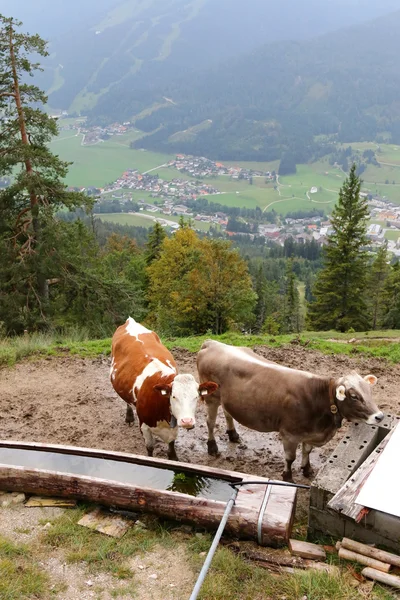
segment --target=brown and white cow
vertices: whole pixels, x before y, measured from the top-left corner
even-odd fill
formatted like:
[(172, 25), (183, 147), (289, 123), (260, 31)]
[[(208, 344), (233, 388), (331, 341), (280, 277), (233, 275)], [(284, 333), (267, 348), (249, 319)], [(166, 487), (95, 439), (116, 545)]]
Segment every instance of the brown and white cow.
[(373, 375), (361, 376), (355, 372), (339, 378), (323, 377), (307, 372), (288, 368), (267, 360), (247, 348), (230, 346), (216, 341), (208, 340), (202, 346), (197, 359), (200, 381), (211, 379), (219, 384), (218, 390), (207, 398), (208, 452), (212, 455), (219, 454), (214, 435), (214, 430), (218, 408), (222, 404), (226, 419), (230, 442), (239, 442), (233, 419), (250, 429), (265, 432), (279, 431), (282, 439), (286, 461), (282, 479), (292, 481), (291, 465), (295, 459), (298, 444), (302, 441), (302, 467), (304, 475), (309, 477), (311, 473), (309, 455), (313, 446), (321, 446), (331, 439), (340, 425), (343, 418), (353, 421), (363, 421), (374, 426), (385, 417), (372, 400), (371, 387), (378, 379)]
[(176, 364), (172, 355), (162, 344), (157, 334), (149, 330), (129, 317), (125, 324), (117, 329), (112, 340), (112, 362), (110, 375), (112, 385), (119, 396), (127, 402), (126, 422), (130, 423), (134, 421), (132, 405), (135, 405), (141, 429), (149, 456), (153, 455), (154, 435), (160, 438), (169, 445), (168, 456), (171, 460), (176, 460), (175, 443), (179, 427), (191, 430), (195, 425), (195, 413), (199, 395), (203, 397), (217, 389), (217, 383), (205, 382), (199, 385), (191, 374), (178, 374)]

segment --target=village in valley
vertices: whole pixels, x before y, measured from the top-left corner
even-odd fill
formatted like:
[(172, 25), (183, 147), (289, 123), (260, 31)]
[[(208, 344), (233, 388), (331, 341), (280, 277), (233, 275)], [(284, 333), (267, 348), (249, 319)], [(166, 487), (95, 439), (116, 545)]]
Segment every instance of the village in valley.
[[(234, 212), (224, 205), (224, 192), (216, 188), (216, 178), (225, 177), (232, 181), (253, 183), (254, 178), (260, 178), (278, 188), (279, 180), (275, 171), (260, 170), (238, 166), (228, 165), (202, 157), (177, 154), (175, 158), (158, 167), (145, 172), (129, 168), (117, 179), (102, 188), (93, 187), (79, 189), (97, 197), (96, 210), (101, 213), (106, 212), (103, 204), (111, 199), (118, 212), (125, 213), (141, 214), (173, 230), (179, 227), (178, 223), (169, 217), (182, 216), (192, 221), (194, 229), (199, 222), (213, 225), (230, 237), (238, 236), (263, 237), (268, 241), (283, 245), (289, 236), (299, 243), (315, 241), (319, 245), (325, 245), (331, 230), (329, 216), (318, 210), (311, 210), (306, 213), (283, 217), (277, 213), (259, 210), (255, 218), (249, 218), (242, 210)], [(368, 200), (371, 223), (368, 228), (367, 236), (372, 251), (383, 244), (387, 230), (399, 231), (399, 239), (388, 241), (388, 248), (394, 254), (400, 257), (400, 206), (383, 197), (364, 191), (360, 194)], [(123, 135), (133, 127), (130, 122), (90, 127), (83, 120), (61, 127), (78, 131), (82, 136), (82, 145), (100, 144), (112, 136)], [(165, 174), (165, 168), (178, 172), (182, 176), (169, 178)], [(201, 210), (194, 201), (206, 198), (209, 202), (201, 204)], [(230, 230), (231, 216), (236, 224), (235, 231)], [(306, 196), (316, 193), (317, 188), (312, 186)], [(161, 176), (157, 171), (164, 171)]]

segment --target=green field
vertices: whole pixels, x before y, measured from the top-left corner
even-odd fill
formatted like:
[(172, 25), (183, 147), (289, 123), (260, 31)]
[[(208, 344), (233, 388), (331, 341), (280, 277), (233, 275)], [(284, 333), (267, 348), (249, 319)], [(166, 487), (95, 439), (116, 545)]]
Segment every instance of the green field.
[[(129, 213), (108, 213), (96, 214), (95, 216), (104, 221), (111, 222), (122, 225), (127, 225), (144, 227), (149, 228), (154, 226), (154, 222), (153, 218), (148, 218), (148, 216), (162, 219), (163, 218), (169, 221), (179, 222), (180, 217), (168, 215), (163, 215), (159, 213), (152, 213), (143, 211), (143, 216)], [(203, 231), (208, 231), (210, 228), (210, 224), (208, 223), (194, 221), (194, 228)]]
[(400, 236), (400, 232), (399, 230), (395, 231), (396, 230), (385, 231), (385, 238), (392, 241), (396, 241), (398, 240)]
[(70, 166), (66, 182), (69, 186), (84, 187), (92, 186), (102, 187), (114, 181), (127, 169), (136, 169), (143, 172), (168, 162), (172, 157), (168, 155), (138, 150), (132, 150), (129, 146), (130, 142), (141, 136), (138, 132), (132, 131), (124, 135), (113, 136), (109, 140), (92, 145), (86, 146), (81, 146), (82, 135), (76, 135), (74, 131), (62, 131), (59, 136), (50, 145), (50, 149), (62, 159), (74, 163)]

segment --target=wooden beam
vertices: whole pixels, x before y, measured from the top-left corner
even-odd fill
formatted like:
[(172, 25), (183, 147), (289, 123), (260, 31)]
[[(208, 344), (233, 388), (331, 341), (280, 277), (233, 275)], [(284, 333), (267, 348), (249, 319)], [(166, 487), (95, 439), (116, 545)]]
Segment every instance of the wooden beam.
[(400, 556), (379, 549), (353, 540), (348, 538), (343, 538), (342, 542), (340, 543), (342, 547), (352, 551), (381, 561), (387, 563), (400, 568)]
[(400, 577), (390, 574), (384, 573), (378, 570), (371, 568), (366, 568), (362, 570), (362, 575), (367, 578), (372, 579), (385, 584), (391, 587), (395, 588), (400, 589)]
[(357, 522), (357, 520), (364, 507), (354, 503), (358, 495), (364, 484), (374, 467), (381, 453), (386, 446), (394, 430), (391, 430), (377, 447), (362, 464), (358, 469), (340, 489), (332, 499), (328, 503), (328, 507), (353, 519)]
[(326, 555), (325, 551), (322, 547), (315, 544), (294, 539), (290, 539), (288, 545), (290, 551), (292, 555), (302, 557), (302, 558), (322, 561), (326, 559)]

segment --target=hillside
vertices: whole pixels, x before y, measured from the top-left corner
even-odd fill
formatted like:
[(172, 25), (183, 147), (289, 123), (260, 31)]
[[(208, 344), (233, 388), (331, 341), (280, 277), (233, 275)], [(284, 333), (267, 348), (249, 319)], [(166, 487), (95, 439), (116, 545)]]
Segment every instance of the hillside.
[[(200, 69), (213, 67), (232, 57), (238, 57), (255, 49), (267, 42), (271, 43), (281, 40), (301, 40), (335, 30), (346, 24), (360, 23), (395, 9), (396, 0), (384, 0), (379, 4), (372, 0), (332, 0), (328, 3), (322, 3), (318, 0), (287, 0), (284, 4), (274, 0), (253, 0), (246, 6), (239, 0), (107, 0), (64, 3), (60, 1), (40, 0), (31, 6), (22, 0), (0, 0), (0, 11), (14, 15), (24, 21), (28, 29), (37, 31), (49, 39), (51, 56), (47, 62), (41, 85), (49, 91), (51, 107), (79, 111), (96, 108), (96, 114), (115, 120), (127, 118), (148, 107), (146, 94), (149, 90), (160, 89), (181, 74), (188, 76)], [(165, 94), (160, 93), (157, 102), (165, 104)], [(137, 97), (132, 97), (131, 90), (137, 91)]]
[[(336, 134), (339, 141), (374, 140), (381, 133), (389, 131), (395, 144), (400, 140), (400, 106), (398, 102), (400, 87), (400, 73), (397, 66), (400, 47), (400, 10), (369, 23), (305, 41), (283, 42), (266, 45), (242, 58), (231, 60), (220, 66), (191, 77), (183, 77), (146, 96), (149, 105), (158, 101), (162, 93), (175, 100), (176, 104), (159, 108), (135, 123), (138, 127), (153, 134), (136, 143), (136, 147), (172, 152), (178, 151), (228, 160), (275, 160), (286, 150), (294, 151), (298, 162), (304, 162), (321, 150), (314, 144), (314, 136)], [(127, 113), (143, 91), (132, 91), (120, 100)], [(106, 109), (106, 97), (97, 107)], [(192, 128), (207, 121), (207, 126)]]

